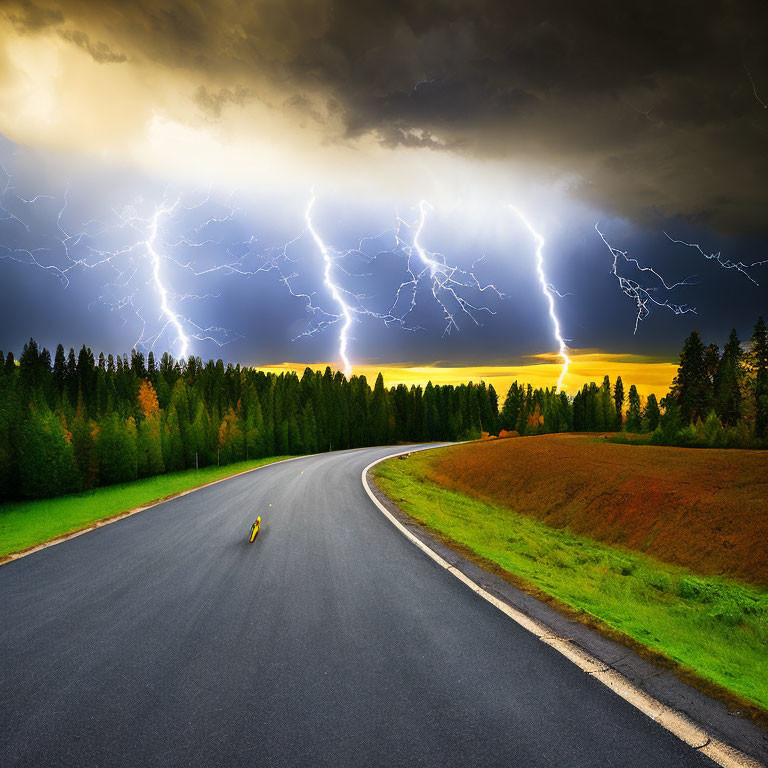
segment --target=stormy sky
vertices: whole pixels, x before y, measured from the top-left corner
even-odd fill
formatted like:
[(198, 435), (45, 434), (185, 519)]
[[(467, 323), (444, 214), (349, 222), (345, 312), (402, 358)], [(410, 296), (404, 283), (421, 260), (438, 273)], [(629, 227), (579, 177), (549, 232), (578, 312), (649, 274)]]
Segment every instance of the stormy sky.
[[(151, 256), (139, 246), (151, 235), (152, 218), (164, 204), (155, 243), (170, 311), (179, 315), (194, 353), (251, 363), (338, 360), (339, 307), (324, 280), (324, 261), (306, 227), (305, 210), (314, 190), (313, 220), (333, 258), (332, 273), (354, 310), (349, 353), (358, 362), (467, 364), (517, 362), (557, 348), (536, 268), (535, 242), (507, 206), (517, 205), (544, 237), (545, 279), (557, 289), (556, 312), (571, 348), (670, 358), (692, 327), (721, 342), (732, 325), (745, 337), (758, 314), (767, 312), (768, 263), (741, 272), (721, 266), (767, 260), (768, 54), (761, 38), (768, 27), (768, 5), (762, 2), (321, 2), (74, 2), (0, 3), (0, 191), (0, 274), (5, 298), (0, 309), (0, 348), (17, 349), (26, 337), (119, 350), (136, 343), (179, 351), (178, 337), (161, 306)], [(452, 266), (457, 296), (437, 291), (459, 326), (446, 335), (446, 312), (423, 277), (414, 290), (415, 307), (407, 313), (421, 199), (432, 204), (419, 237), (424, 249)], [(655, 306), (634, 333), (637, 305), (611, 272), (613, 256), (594, 229), (596, 222), (611, 244), (658, 271), (668, 285), (695, 277), (668, 292), (657, 276), (620, 259), (620, 275), (650, 289), (650, 297), (696, 313)], [(716, 254), (722, 262), (668, 239), (665, 233)]]

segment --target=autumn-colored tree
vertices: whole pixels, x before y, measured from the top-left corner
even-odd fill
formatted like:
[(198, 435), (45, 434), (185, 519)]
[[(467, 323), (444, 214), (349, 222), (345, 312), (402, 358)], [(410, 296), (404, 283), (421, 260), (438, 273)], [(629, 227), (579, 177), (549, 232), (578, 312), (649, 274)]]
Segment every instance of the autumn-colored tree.
[(544, 418), (541, 412), (539, 403), (536, 403), (532, 412), (528, 415), (527, 422), (527, 426), (531, 434), (536, 434), (544, 422)]
[(159, 409), (159, 404), (157, 395), (154, 387), (148, 379), (141, 380), (138, 395), (138, 401), (139, 407), (143, 415), (147, 417), (158, 413)]
[[(0, 353), (0, 498), (48, 494), (215, 463), (220, 450), (222, 463), (285, 453), (311, 452), (393, 442), (466, 439), (505, 429), (524, 434), (615, 429), (628, 383), (587, 383), (576, 395), (514, 383), (500, 412), (495, 390), (482, 382), (457, 385), (398, 386), (387, 389), (380, 375), (372, 386), (364, 376), (347, 377), (332, 369), (274, 374), (212, 360), (205, 362), (195, 356), (179, 362), (166, 352), (158, 361), (135, 350), (131, 355), (96, 353), (82, 345), (78, 353), (59, 344), (54, 359), (31, 338), (17, 361), (12, 352)], [(699, 432), (686, 430), (689, 420), (706, 422), (713, 406), (722, 420), (716, 442), (725, 446), (768, 447), (768, 333), (765, 322), (758, 321), (746, 356), (734, 332), (722, 353), (714, 343), (706, 347), (696, 333), (686, 343), (672, 393), (661, 402), (649, 395), (640, 428), (658, 434), (652, 439), (669, 445), (689, 440)], [(629, 427), (637, 428), (638, 410), (633, 392), (633, 405)]]

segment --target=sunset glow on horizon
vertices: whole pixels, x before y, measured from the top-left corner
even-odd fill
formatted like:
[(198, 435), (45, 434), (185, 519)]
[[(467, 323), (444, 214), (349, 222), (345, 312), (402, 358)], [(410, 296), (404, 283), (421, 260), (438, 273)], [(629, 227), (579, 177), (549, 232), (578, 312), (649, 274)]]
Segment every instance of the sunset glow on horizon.
[[(483, 381), (493, 385), (502, 401), (512, 383), (530, 384), (535, 388), (550, 388), (556, 384), (562, 365), (556, 355), (542, 354), (538, 358), (555, 358), (550, 362), (534, 362), (515, 365), (479, 365), (473, 366), (413, 365), (388, 363), (355, 365), (352, 374), (366, 377), (371, 385), (380, 371), (388, 388), (399, 384), (424, 386), (429, 382), (441, 385)], [(639, 356), (577, 351), (571, 353), (571, 361), (562, 389), (572, 396), (585, 384), (592, 382), (600, 385), (605, 375), (609, 376), (613, 384), (619, 375), (627, 388), (633, 383), (642, 397), (655, 393), (659, 398), (666, 394), (677, 372), (677, 362), (645, 361)], [(292, 371), (301, 376), (306, 367), (316, 370), (324, 370), (328, 365), (334, 370), (338, 367), (330, 363), (310, 363), (304, 364), (287, 362), (279, 365), (252, 365), (256, 369), (277, 373)]]

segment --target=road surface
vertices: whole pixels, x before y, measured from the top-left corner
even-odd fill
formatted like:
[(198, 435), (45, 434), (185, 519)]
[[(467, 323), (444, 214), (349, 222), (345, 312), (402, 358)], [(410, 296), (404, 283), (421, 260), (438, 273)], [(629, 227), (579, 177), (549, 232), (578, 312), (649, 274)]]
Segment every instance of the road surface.
[[(275, 465), (206, 488), (0, 567), (0, 766), (14, 766), (463, 766), (610, 766), (656, 768), (714, 765), (473, 593), (404, 538), (371, 503), (360, 483), (362, 467), (398, 448), (375, 448), (321, 455)], [(263, 517), (262, 532), (255, 544), (247, 544), (248, 529), (258, 513)]]

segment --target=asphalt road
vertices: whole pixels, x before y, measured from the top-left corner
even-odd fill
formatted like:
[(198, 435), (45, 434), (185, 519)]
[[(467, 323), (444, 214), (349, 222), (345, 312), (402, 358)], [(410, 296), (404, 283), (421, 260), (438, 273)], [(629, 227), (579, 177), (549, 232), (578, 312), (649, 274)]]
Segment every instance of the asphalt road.
[[(15, 766), (463, 766), (608, 766), (660, 768), (713, 765), (462, 585), (399, 534), (367, 498), (359, 480), (363, 466), (396, 448), (376, 448), (322, 455), (276, 465), (198, 491), (0, 567), (0, 766)], [(246, 542), (255, 515), (263, 515), (263, 530), (254, 545)]]

